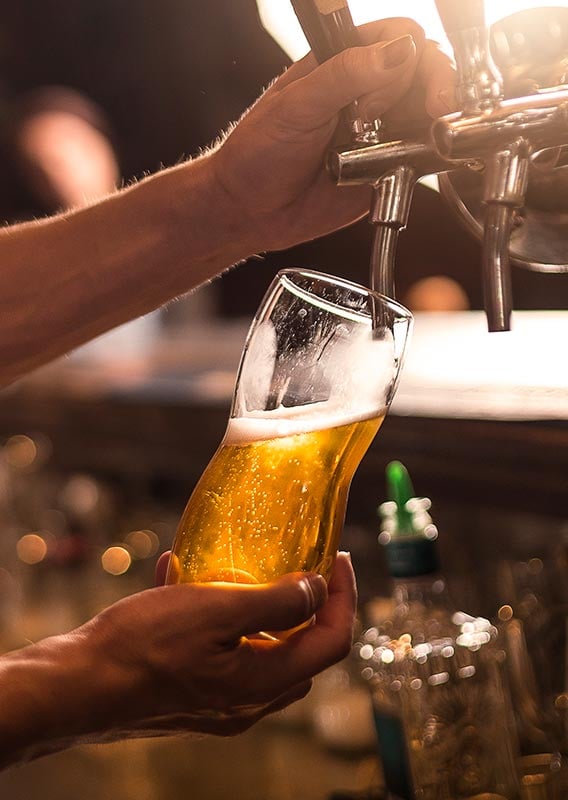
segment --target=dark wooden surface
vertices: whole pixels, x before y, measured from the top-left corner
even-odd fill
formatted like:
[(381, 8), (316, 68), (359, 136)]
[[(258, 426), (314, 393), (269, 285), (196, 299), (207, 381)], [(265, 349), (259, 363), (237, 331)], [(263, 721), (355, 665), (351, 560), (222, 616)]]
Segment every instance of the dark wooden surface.
[[(389, 415), (362, 464), (353, 486), (354, 496), (372, 486), (377, 497), (381, 494), (383, 469), (388, 460), (399, 458), (407, 464), (421, 493), (441, 498), (448, 497), (505, 508), (565, 516), (568, 504), (568, 424), (564, 422), (512, 422), (404, 417)], [(0, 400), (0, 437), (7, 437), (15, 433), (43, 433), (53, 441), (53, 464), (65, 470), (86, 470), (109, 476), (127, 476), (141, 480), (163, 480), (186, 488), (198, 478), (222, 437), (229, 411), (228, 403), (211, 404), (174, 398), (167, 401), (128, 395), (88, 398), (23, 388), (5, 393)]]

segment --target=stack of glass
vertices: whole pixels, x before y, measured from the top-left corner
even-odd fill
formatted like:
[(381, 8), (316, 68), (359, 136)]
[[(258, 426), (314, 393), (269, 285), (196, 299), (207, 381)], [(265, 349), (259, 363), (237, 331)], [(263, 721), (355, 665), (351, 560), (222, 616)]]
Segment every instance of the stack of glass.
[(395, 582), (390, 613), (365, 629), (355, 647), (363, 675), (371, 689), (376, 729), (386, 785), (392, 797), (408, 800), (457, 800), (463, 798), (518, 799), (519, 787), (516, 769), (517, 742), (510, 700), (504, 676), (505, 653), (499, 643), (497, 629), (486, 619), (469, 615), (455, 609), (448, 594), (445, 581), (439, 570), (436, 544), (437, 531), (428, 512), (431, 503), (425, 498), (415, 498), (406, 469), (395, 461), (387, 469), (392, 500), (381, 507), (384, 527), (379, 540), (385, 545), (389, 570)]

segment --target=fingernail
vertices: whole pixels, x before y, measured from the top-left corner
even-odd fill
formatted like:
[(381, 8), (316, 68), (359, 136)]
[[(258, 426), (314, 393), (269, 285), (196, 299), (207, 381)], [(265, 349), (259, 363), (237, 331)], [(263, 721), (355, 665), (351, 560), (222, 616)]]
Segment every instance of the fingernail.
[(306, 597), (306, 619), (312, 616), (325, 602), (327, 598), (327, 584), (324, 578), (318, 574), (311, 574), (300, 580), (300, 586), (304, 592)]
[(341, 555), (345, 558), (352, 564), (352, 562), (351, 553), (348, 551), (339, 551), (339, 555)]
[(382, 61), (382, 66), (386, 69), (392, 69), (400, 66), (412, 55), (416, 52), (415, 42), (411, 35), (407, 34), (385, 44), (380, 45), (379, 49), (381, 53)]

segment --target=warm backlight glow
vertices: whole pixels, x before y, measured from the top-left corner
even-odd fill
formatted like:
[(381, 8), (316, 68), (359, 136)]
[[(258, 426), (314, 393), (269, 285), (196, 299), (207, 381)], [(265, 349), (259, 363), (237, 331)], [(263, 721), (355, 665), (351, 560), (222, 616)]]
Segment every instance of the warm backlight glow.
[(131, 532), (125, 537), (125, 541), (135, 558), (140, 559), (145, 559), (155, 555), (159, 547), (159, 539), (156, 533), (151, 530), (137, 530)]
[(23, 435), (14, 435), (8, 439), (5, 445), (4, 450), (6, 460), (10, 466), (20, 469), (27, 469), (35, 462), (38, 452), (36, 444), (30, 437)]
[(18, 558), (23, 562), (30, 565), (39, 563), (45, 559), (48, 551), (48, 547), (44, 538), (40, 535), (36, 533), (30, 533), (21, 537), (17, 543), (17, 550)]
[[(359, 25), (382, 18), (397, 17), (408, 17), (417, 21), (424, 29), (428, 37), (441, 43), (443, 49), (449, 50), (449, 45), (437, 12), (434, 0), (400, 0), (390, 3), (377, 3), (366, 0), (350, 0), (349, 4), (354, 21)], [(265, 28), (288, 54), (295, 61), (307, 53), (308, 45), (292, 8), (288, 0), (257, 0), (260, 16)], [(547, 7), (564, 7), (566, 3), (555, 3), (548, 0), (486, 0), (486, 18), (489, 25), (512, 14), (525, 9)]]
[(101, 563), (104, 570), (110, 574), (116, 576), (124, 574), (130, 568), (132, 561), (131, 555), (124, 547), (118, 546), (112, 546), (105, 550), (101, 557)]

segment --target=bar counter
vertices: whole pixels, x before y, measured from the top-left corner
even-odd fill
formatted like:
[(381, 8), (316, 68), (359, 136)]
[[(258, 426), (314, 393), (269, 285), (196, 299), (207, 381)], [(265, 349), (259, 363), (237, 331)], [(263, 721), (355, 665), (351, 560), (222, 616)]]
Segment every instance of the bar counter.
[[(505, 508), (563, 515), (566, 511), (568, 463), (568, 366), (563, 343), (568, 335), (568, 312), (516, 312), (514, 333), (487, 335), (481, 312), (417, 315), (413, 338), (394, 404), (355, 481), (353, 490), (368, 483), (379, 499), (381, 466), (394, 456), (405, 460), (425, 493)], [(247, 321), (209, 323), (154, 337), (145, 330), (143, 321), (110, 334), (4, 390), (0, 398), (0, 435), (40, 431), (53, 440), (55, 463), (67, 469), (165, 478), (189, 488), (200, 474), (221, 438), (226, 424), (237, 366), (248, 325)], [(359, 502), (351, 502), (351, 513), (360, 514)]]
[[(384, 467), (393, 457), (402, 460), (411, 471), (418, 493), (432, 497), (434, 518), (438, 526), (443, 566), (455, 597), (470, 611), (492, 617), (505, 598), (499, 578), (503, 564), (557, 564), (568, 534), (568, 361), (563, 353), (568, 327), (568, 312), (517, 312), (515, 334), (485, 334), (482, 314), (417, 315), (413, 342), (394, 405), (353, 481), (343, 545), (352, 551), (363, 604), (388, 592), (384, 559), (377, 545), (376, 507), (384, 498)], [(116, 331), (6, 389), (0, 397), (0, 440), (21, 434), (49, 441), (51, 471), (61, 475), (92, 475), (106, 485), (115, 486), (125, 505), (140, 506), (136, 524), (149, 528), (143, 512), (158, 497), (171, 523), (160, 543), (165, 547), (188, 495), (224, 434), (238, 361), (249, 322), (214, 322), (158, 333), (155, 317)], [(78, 780), (85, 800), (111, 796), (121, 800), (188, 797), (251, 800), (329, 800), (338, 789), (360, 792), (382, 785), (372, 739), (335, 749), (315, 734), (310, 714), (306, 716), (265, 722), (235, 740), (189, 739), (130, 742), (104, 747), (81, 748), (0, 774), (0, 796), (43, 800), (75, 798)], [(29, 639), (74, 626), (108, 602), (152, 583), (152, 564), (118, 578), (100, 575), (91, 561), (68, 573), (38, 575), (31, 567), (17, 568), (28, 597), (18, 634)], [(561, 673), (566, 662), (564, 641), (556, 662)]]

